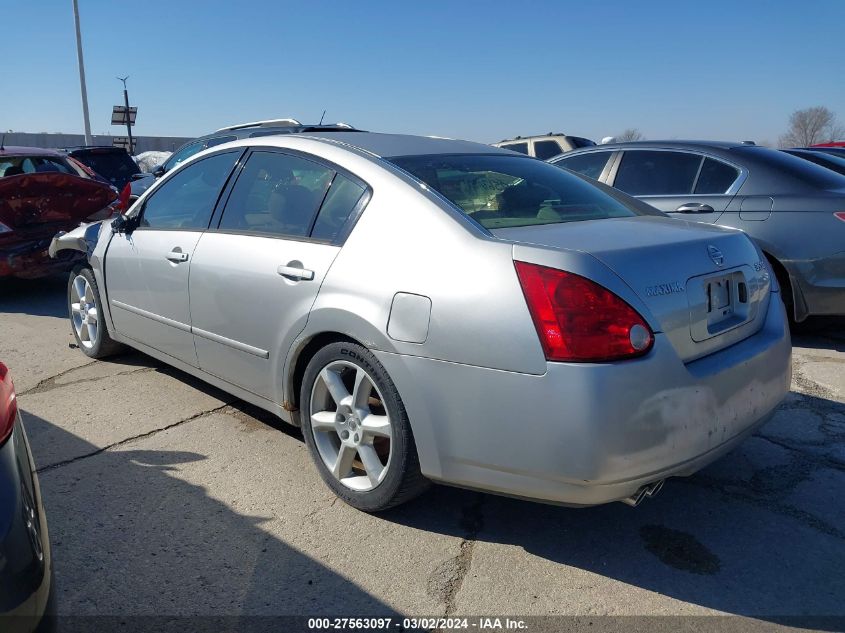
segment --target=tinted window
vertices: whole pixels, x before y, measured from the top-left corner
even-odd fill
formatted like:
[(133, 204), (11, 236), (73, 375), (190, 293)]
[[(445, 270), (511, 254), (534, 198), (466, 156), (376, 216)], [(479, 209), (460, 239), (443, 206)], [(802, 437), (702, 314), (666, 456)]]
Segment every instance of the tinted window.
[(208, 139), (206, 142), (206, 148), (210, 148), (232, 141), (237, 140), (237, 136), (230, 135), (229, 136), (225, 136)]
[(727, 164), (710, 158), (706, 158), (702, 166), (698, 180), (695, 187), (695, 194), (724, 194), (736, 180), (740, 174), (739, 170)]
[(813, 188), (826, 189), (837, 189), (845, 187), (845, 181), (842, 176), (828, 169), (783, 152), (761, 147), (743, 146), (732, 148), (731, 152), (739, 156), (752, 158), (767, 167), (788, 177), (799, 180), (804, 184)]
[(544, 160), (560, 154), (564, 151), (556, 141), (535, 141), (534, 144), (535, 156), (540, 159)]
[(158, 229), (206, 229), (219, 194), (239, 154), (238, 152), (228, 152), (201, 159), (174, 174), (152, 193), (144, 205), (140, 226)]
[(640, 215), (637, 211), (578, 177), (545, 162), (509, 155), (472, 155), (468, 156), (424, 155), (393, 158), (393, 162), (447, 198), (468, 216), (487, 228), (499, 228)]
[(364, 194), (365, 188), (339, 174), (337, 174), (332, 182), (328, 193), (320, 210), (312, 232), (312, 238), (330, 241), (334, 241), (338, 236), (353, 209)]
[(580, 137), (571, 137), (566, 137), (573, 148), (588, 147), (594, 146), (597, 144), (592, 140)]
[(258, 151), (251, 154), (231, 193), (219, 226), (221, 230), (253, 232), (276, 236), (307, 236), (317, 210), (324, 198), (326, 190), (334, 175), (333, 171), (321, 165), (299, 157), (273, 152)]
[(503, 149), (514, 151), (524, 154), (528, 155), (528, 143), (527, 142), (523, 143), (516, 143), (502, 146)]
[(93, 150), (86, 152), (76, 152), (71, 155), (92, 169), (98, 174), (106, 178), (120, 189), (130, 180), (132, 175), (140, 172), (138, 166), (125, 151), (115, 151), (109, 150), (103, 151)]
[(845, 175), (845, 159), (818, 152), (797, 152), (786, 150), (787, 153), (830, 169), (840, 174)]
[(702, 158), (697, 155), (679, 152), (642, 150), (642, 151), (625, 151), (613, 186), (631, 195), (679, 195), (691, 193)]
[(168, 158), (164, 165), (166, 172), (174, 168), (189, 158), (202, 150), (204, 143), (201, 141), (187, 145), (180, 149)]
[(605, 152), (591, 152), (564, 158), (555, 162), (555, 164), (597, 180), (601, 174), (612, 152), (607, 151)]
[(0, 176), (8, 176), (32, 173), (43, 173), (56, 172), (77, 175), (61, 158), (32, 156), (30, 157), (6, 157), (0, 158)]

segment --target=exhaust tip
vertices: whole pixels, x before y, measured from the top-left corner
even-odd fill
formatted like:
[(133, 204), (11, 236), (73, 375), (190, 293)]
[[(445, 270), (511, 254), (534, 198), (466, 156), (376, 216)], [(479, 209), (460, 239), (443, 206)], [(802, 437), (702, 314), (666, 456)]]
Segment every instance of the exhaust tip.
[(638, 506), (644, 499), (653, 497), (659, 493), (663, 486), (665, 480), (662, 479), (642, 486), (631, 496), (620, 500), (623, 503), (632, 507)]

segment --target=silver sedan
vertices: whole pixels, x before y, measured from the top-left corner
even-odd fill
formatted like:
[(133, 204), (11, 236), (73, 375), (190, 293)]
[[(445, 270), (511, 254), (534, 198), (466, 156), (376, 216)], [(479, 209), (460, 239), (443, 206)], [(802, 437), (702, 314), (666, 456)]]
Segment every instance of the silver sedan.
[(742, 232), (671, 219), (624, 194), (524, 155), (464, 141), (356, 132), (325, 132), (244, 139), (204, 151), (165, 176), (114, 223), (84, 226), (53, 241), (52, 253), (70, 247), (88, 252), (88, 263), (72, 272), (67, 290), (70, 317), (81, 351), (96, 359), (132, 346), (300, 426), (315, 463), (327, 485), (347, 503), (367, 511), (383, 510), (414, 497), (433, 481), (568, 505), (592, 505), (618, 500), (633, 504), (656, 492), (666, 477), (691, 474), (732, 448), (770, 416), (789, 389), (791, 346), (778, 285), (759, 249)]

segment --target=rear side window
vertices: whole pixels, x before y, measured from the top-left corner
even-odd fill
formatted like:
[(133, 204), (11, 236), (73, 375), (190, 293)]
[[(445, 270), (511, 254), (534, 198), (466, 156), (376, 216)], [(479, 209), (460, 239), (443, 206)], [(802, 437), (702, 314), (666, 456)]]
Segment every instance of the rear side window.
[(469, 217), (485, 227), (490, 229), (642, 215), (639, 210), (603, 192), (596, 186), (579, 177), (546, 162), (505, 154), (484, 154), (480, 155), (422, 155), (390, 158), (392, 162), (448, 199)]
[(163, 183), (148, 197), (143, 209), (140, 227), (155, 229), (165, 229), (202, 230), (206, 229), (220, 192), (240, 152), (227, 152), (205, 158), (185, 167)]
[(725, 194), (740, 175), (739, 170), (731, 165), (709, 158), (705, 158), (696, 184), (694, 193), (699, 194)]
[(694, 183), (703, 157), (693, 154), (680, 152), (639, 150), (640, 151), (625, 151), (613, 186), (631, 195), (639, 196), (658, 195), (680, 195), (692, 193)]
[(545, 141), (534, 141), (535, 156), (539, 159), (544, 160), (560, 154), (564, 151), (556, 141), (550, 140)]
[(601, 152), (596, 151), (564, 158), (554, 163), (559, 166), (566, 168), (594, 179), (598, 180), (607, 163), (612, 152), (607, 151)]
[(312, 232), (312, 237), (319, 240), (334, 241), (339, 235), (351, 213), (365, 193), (365, 189), (360, 185), (341, 175), (337, 174), (332, 182), (321, 208)]
[(221, 219), (219, 229), (262, 234), (277, 237), (303, 237), (308, 236), (314, 217), (324, 198), (335, 171), (307, 159), (275, 152), (256, 151), (251, 154), (232, 191)]
[(513, 151), (528, 155), (528, 142), (522, 143), (516, 143), (500, 146), (504, 149)]

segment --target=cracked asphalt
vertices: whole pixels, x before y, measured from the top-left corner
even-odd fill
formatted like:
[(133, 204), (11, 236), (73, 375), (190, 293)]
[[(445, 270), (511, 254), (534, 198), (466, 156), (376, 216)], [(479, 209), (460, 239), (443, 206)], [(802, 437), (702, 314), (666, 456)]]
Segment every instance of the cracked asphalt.
[(691, 478), (669, 480), (660, 495), (635, 509), (616, 504), (590, 509), (565, 509), (437, 486), (412, 504), (375, 517), (338, 502), (319, 479), (298, 431), (238, 400), (139, 353), (93, 363), (71, 345), (73, 340), (65, 313), (64, 278), (0, 285), (0, 358), (12, 369), (26, 426), (38, 466), (53, 547), (58, 614), (231, 615), (235, 614), (410, 615), (743, 615), (771, 627), (782, 616), (845, 616), (845, 341), (845, 320), (829, 320), (795, 336), (793, 390), (774, 418), (735, 451)]

